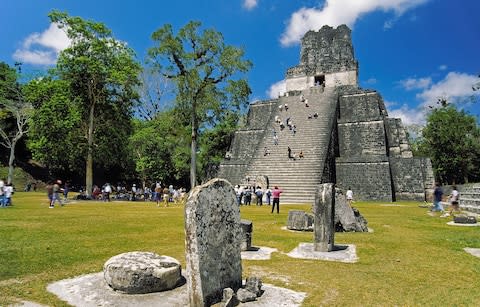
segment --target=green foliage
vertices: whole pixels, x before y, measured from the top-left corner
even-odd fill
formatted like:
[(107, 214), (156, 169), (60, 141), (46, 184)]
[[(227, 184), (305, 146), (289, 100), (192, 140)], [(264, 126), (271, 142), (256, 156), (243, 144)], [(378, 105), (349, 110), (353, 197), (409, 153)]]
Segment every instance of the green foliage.
[(431, 111), (427, 118), (427, 124), (422, 133), (422, 137), (419, 141), (418, 148), (420, 153), (431, 158), (433, 167), (437, 178), (440, 182), (449, 184), (456, 183), (458, 184), (480, 179), (480, 129), (475, 117), (468, 114), (463, 110), (459, 111), (451, 103), (440, 108), (435, 109)]
[(149, 59), (153, 67), (157, 68), (159, 72), (172, 81), (176, 87), (176, 107), (190, 122), (192, 131), (190, 183), (194, 187), (196, 183), (196, 168), (197, 134), (199, 130), (207, 124), (211, 125), (220, 121), (224, 113), (228, 111), (238, 111), (241, 107), (246, 105), (248, 97), (251, 92), (246, 80), (237, 77), (249, 70), (252, 62), (243, 59), (244, 53), (242, 49), (224, 44), (222, 34), (210, 28), (200, 32), (201, 22), (189, 22), (174, 35), (171, 24), (165, 25), (151, 35), (156, 45), (148, 50)]
[(160, 180), (164, 182), (186, 185), (188, 181), (189, 159), (189, 127), (183, 124), (176, 115), (174, 110), (169, 110), (157, 114), (155, 118), (149, 121), (142, 121), (138, 120), (134, 121), (134, 133), (130, 138), (130, 146), (136, 166), (136, 171), (144, 181), (155, 181)]
[(141, 69), (135, 58), (133, 50), (124, 43), (115, 39), (110, 31), (104, 24), (86, 20), (79, 17), (72, 17), (65, 13), (53, 10), (49, 15), (50, 19), (66, 31), (68, 37), (71, 41), (71, 45), (60, 53), (54, 73), (62, 80), (68, 82), (70, 92), (81, 119), (80, 128), (82, 132), (78, 134), (84, 136), (78, 145), (84, 149), (84, 160), (87, 166), (85, 170), (87, 194), (91, 191), (94, 160), (97, 167), (107, 168), (120, 167), (127, 167), (128, 146), (126, 141), (132, 132), (131, 121), (132, 107), (138, 96), (136, 89), (139, 83), (138, 77)]
[(85, 136), (82, 132), (82, 116), (78, 101), (76, 101), (72, 93), (68, 82), (64, 80), (54, 79), (47, 77), (39, 80), (33, 80), (25, 86), (26, 99), (34, 105), (35, 111), (29, 123), (30, 129), (29, 133), (28, 148), (32, 151), (32, 156), (35, 160), (40, 161), (54, 173), (76, 172), (80, 174), (84, 174), (84, 164), (83, 159), (86, 150), (85, 145)]

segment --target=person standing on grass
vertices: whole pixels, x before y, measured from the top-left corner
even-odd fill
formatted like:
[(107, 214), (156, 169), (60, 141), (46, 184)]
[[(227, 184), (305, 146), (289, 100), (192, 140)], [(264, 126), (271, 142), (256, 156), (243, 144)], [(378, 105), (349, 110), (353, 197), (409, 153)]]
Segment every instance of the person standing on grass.
[(447, 217), (453, 214), (453, 211), (457, 211), (458, 212), (460, 211), (459, 204), (459, 197), (460, 195), (455, 185), (452, 186), (452, 191), (449, 197), (450, 205), (449, 212), (447, 212), (443, 215), (440, 217)]
[(432, 211), (438, 211), (442, 212), (444, 211), (443, 206), (441, 202), (442, 202), (443, 191), (438, 182), (435, 183), (435, 188), (433, 194), (433, 206)]
[(13, 194), (14, 193), (12, 184), (10, 183), (8, 183), (4, 188), (4, 194), (5, 198), (4, 203), (5, 206), (11, 206), (12, 204), (11, 198)]
[(275, 204), (277, 208), (277, 214), (279, 214), (280, 195), (284, 191), (280, 189), (276, 185), (272, 191), (273, 200), (271, 213), (272, 213), (274, 212)]
[(4, 193), (5, 183), (3, 179), (0, 179), (0, 207), (4, 207), (5, 205), (5, 197)]
[(60, 181), (62, 180), (58, 180), (53, 184), (52, 189), (52, 197), (49, 208), (54, 208), (54, 205), (57, 200), (62, 207), (63, 205), (63, 204), (59, 195), (59, 192), (61, 192), (61, 190), (60, 186), (62, 182)]
[(349, 187), (346, 193), (346, 199), (349, 206), (351, 207), (353, 200), (353, 192), (350, 187)]

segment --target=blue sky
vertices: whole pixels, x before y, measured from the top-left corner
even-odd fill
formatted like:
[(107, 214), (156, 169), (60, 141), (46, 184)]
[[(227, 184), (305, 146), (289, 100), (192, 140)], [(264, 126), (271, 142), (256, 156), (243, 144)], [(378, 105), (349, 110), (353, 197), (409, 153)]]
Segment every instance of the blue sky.
[(324, 24), (335, 26), (345, 23), (351, 28), (356, 57), (359, 62), (359, 74), (360, 86), (378, 90), (385, 100), (390, 117), (401, 117), (405, 124), (422, 124), (429, 105), (434, 105), (438, 97), (446, 97), (471, 113), (480, 116), (480, 102), (472, 104), (465, 101), (472, 97), (479, 98), (478, 92), (472, 92), (472, 85), (480, 80), (479, 52), (480, 48), (480, 0), (328, 0), (324, 1), (302, 0), (252, 0), (138, 1), (90, 0), (75, 1), (59, 0), (0, 0), (0, 60), (12, 65), (16, 61), (23, 62), (26, 68), (34, 70), (47, 68), (55, 62), (57, 53), (69, 44), (64, 35), (49, 23), (48, 14), (53, 8), (65, 11), (72, 15), (105, 23), (113, 32), (116, 38), (125, 41), (135, 50), (140, 61), (144, 60), (147, 49), (152, 46), (150, 35), (163, 24), (170, 23), (177, 30), (191, 20), (200, 20), (205, 28), (213, 28), (223, 33), (226, 43), (245, 48), (246, 56), (254, 65), (247, 78), (253, 90), (252, 101), (274, 97), (282, 87), (286, 70), (299, 63), (299, 39), (308, 30), (317, 30)]

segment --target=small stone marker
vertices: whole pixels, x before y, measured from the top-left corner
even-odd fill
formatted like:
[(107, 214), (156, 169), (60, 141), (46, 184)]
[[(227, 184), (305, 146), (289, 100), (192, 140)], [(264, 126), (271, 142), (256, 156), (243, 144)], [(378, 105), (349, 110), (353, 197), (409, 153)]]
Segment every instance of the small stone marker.
[(241, 219), (242, 240), (241, 243), (241, 251), (246, 251), (251, 249), (252, 243), (252, 236), (253, 226), (252, 221), (244, 219)]
[(185, 207), (186, 263), (187, 290), (189, 298), (189, 306), (209, 306), (222, 300), (223, 289), (231, 288), (236, 292), (242, 285), (242, 277), (241, 254), (240, 246), (241, 242), (240, 211), (236, 201), (236, 196), (233, 188), (228, 181), (221, 179), (213, 179), (205, 184), (194, 188), (190, 194)]
[(321, 252), (331, 252), (334, 246), (334, 236), (335, 232), (334, 225), (335, 208), (334, 187), (333, 183), (325, 183), (317, 187), (313, 209), (314, 213), (314, 250)]
[(460, 224), (475, 224), (477, 223), (477, 219), (473, 216), (469, 216), (462, 214), (458, 215), (455, 215), (453, 219), (455, 223)]
[(150, 252), (128, 252), (111, 257), (104, 265), (104, 278), (108, 285), (115, 290), (130, 294), (142, 294), (163, 291), (173, 289), (182, 281), (181, 266), (177, 260), (168, 256), (163, 256)]

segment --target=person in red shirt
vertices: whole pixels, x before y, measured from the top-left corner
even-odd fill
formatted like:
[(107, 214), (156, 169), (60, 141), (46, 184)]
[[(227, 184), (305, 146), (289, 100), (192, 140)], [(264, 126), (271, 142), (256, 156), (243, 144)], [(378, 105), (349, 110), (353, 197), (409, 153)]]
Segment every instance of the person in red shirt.
[(277, 210), (277, 214), (279, 213), (280, 195), (283, 191), (276, 186), (275, 186), (273, 190), (272, 191), (273, 201), (271, 213), (273, 213), (276, 204)]

